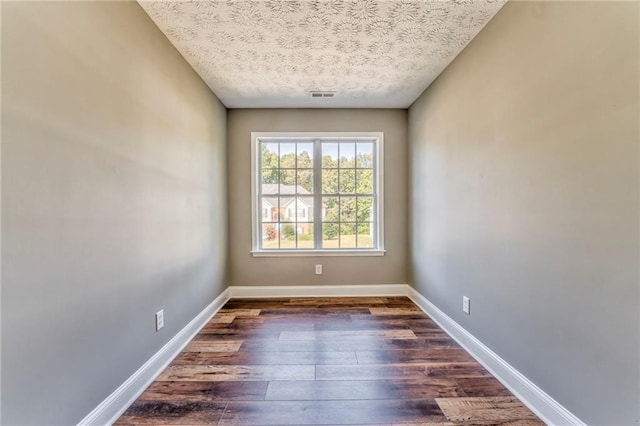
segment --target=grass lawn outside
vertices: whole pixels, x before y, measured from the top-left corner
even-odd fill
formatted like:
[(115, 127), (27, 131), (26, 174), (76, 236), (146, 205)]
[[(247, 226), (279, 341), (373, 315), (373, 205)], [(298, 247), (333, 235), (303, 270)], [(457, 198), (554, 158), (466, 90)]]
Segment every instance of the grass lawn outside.
[[(340, 238), (340, 245), (337, 238), (329, 240), (323, 240), (322, 248), (326, 249), (347, 248), (373, 248), (373, 238), (368, 235), (357, 235), (357, 247), (356, 244), (356, 235), (342, 235)], [(295, 239), (293, 240), (289, 240), (285, 239), (280, 241), (280, 249), (287, 249), (303, 248), (314, 249), (314, 244), (313, 240), (299, 240), (297, 248)], [(278, 240), (267, 240), (263, 242), (263, 249), (278, 249)]]

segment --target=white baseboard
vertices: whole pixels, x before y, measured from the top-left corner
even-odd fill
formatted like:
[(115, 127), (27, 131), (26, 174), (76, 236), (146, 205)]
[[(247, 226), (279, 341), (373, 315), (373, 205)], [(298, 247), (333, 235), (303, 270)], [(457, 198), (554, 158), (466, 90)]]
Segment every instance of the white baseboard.
[(230, 298), (264, 298), (287, 297), (361, 297), (384, 296), (407, 296), (409, 287), (407, 284), (385, 284), (381, 285), (318, 285), (296, 286), (229, 286)]
[(317, 297), (349, 297), (408, 296), (446, 332), (464, 348), (514, 394), (546, 423), (552, 425), (586, 425), (582, 421), (570, 412), (463, 328), (414, 289), (406, 284), (388, 284), (386, 285), (329, 285), (307, 286), (230, 286), (108, 397), (81, 421), (78, 425), (109, 425), (115, 422), (118, 418), (181, 351), (186, 345), (230, 298)]
[(120, 386), (99, 405), (84, 418), (80, 421), (79, 425), (112, 425), (120, 416), (183, 349), (186, 345), (229, 299), (229, 290), (226, 289), (154, 355)]
[(574, 415), (480, 341), (414, 289), (409, 287), (407, 295), (445, 331), (513, 393), (517, 397), (547, 424), (552, 425), (586, 425), (579, 418)]

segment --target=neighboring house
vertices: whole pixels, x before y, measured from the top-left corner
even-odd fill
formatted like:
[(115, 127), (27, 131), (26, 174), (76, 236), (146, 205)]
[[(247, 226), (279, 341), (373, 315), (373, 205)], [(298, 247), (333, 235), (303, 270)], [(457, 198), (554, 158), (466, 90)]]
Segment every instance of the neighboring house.
[[(270, 184), (262, 184), (262, 196), (273, 195), (273, 198), (262, 198), (262, 222), (281, 222), (276, 226), (280, 232), (287, 224), (283, 222), (291, 222), (298, 235), (303, 235), (309, 232), (313, 214), (313, 199), (304, 195), (310, 195), (312, 194), (300, 185)], [(296, 209), (296, 198), (298, 201), (297, 212)], [(281, 205), (278, 208), (278, 199)], [(285, 237), (279, 232), (281, 238)]]

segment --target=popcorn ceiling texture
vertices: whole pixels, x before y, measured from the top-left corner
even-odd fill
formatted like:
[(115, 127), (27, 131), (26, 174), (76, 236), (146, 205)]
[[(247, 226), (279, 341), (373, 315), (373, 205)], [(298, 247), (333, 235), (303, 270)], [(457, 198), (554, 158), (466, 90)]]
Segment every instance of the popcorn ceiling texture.
[[(404, 108), (409, 106), (498, 11), (506, 2), (494, 0), (411, 1), (401, 0), (347, 0), (257, 1), (139, 1), (140, 5), (224, 103), (229, 108), (263, 107), (359, 107)], [(311, 99), (309, 95), (310, 90), (337, 91), (336, 98)]]

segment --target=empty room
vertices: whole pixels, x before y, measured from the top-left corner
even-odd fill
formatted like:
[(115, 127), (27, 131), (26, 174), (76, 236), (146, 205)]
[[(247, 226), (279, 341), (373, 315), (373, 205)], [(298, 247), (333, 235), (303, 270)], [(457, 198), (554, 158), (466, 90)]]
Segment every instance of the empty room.
[(0, 1), (0, 203), (0, 425), (591, 425), (640, 425), (640, 1), (403, 0), (7, 1)]

